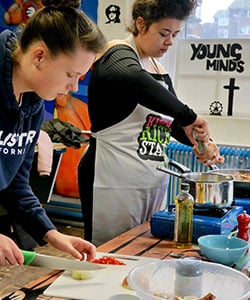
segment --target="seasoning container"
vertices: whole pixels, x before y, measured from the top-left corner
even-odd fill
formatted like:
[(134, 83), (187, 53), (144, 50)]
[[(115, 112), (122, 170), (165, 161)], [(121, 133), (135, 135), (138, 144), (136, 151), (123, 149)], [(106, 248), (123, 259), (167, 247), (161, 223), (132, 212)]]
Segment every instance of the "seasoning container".
[(173, 243), (176, 248), (190, 248), (192, 245), (193, 222), (193, 216), (194, 198), (189, 192), (190, 187), (189, 183), (181, 183), (181, 192), (176, 196), (175, 201), (175, 213), (174, 234), (174, 238)]
[(207, 151), (208, 147), (206, 143), (204, 143), (200, 140), (197, 138), (196, 133), (197, 132), (193, 131), (193, 135), (194, 139), (198, 142), (198, 145), (197, 150), (199, 154), (202, 154)]
[(248, 235), (250, 220), (250, 215), (247, 214), (245, 210), (242, 214), (238, 215), (237, 219), (238, 225), (238, 230), (237, 237), (238, 237), (247, 241), (249, 240), (249, 233)]
[(204, 269), (202, 264), (199, 259), (187, 257), (178, 260), (176, 268), (175, 285), (175, 295), (178, 297), (194, 297), (198, 298), (202, 296), (203, 286), (203, 275)]

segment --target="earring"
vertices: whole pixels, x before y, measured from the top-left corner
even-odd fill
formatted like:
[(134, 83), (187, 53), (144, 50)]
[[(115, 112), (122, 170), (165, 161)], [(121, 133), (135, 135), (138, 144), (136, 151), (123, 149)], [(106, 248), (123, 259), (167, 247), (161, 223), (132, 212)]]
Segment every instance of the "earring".
[(39, 61), (35, 61), (34, 64), (37, 69), (39, 66)]

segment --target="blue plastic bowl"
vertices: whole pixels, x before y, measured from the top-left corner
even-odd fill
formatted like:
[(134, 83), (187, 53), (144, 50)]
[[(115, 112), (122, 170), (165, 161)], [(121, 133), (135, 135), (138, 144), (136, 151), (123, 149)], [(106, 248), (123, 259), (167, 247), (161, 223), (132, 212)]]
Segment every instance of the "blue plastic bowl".
[(198, 244), (200, 248), (201, 252), (209, 261), (223, 264), (224, 265), (230, 266), (236, 263), (246, 252), (248, 248), (248, 244), (245, 240), (235, 237), (229, 237), (226, 235), (206, 235), (198, 238)]

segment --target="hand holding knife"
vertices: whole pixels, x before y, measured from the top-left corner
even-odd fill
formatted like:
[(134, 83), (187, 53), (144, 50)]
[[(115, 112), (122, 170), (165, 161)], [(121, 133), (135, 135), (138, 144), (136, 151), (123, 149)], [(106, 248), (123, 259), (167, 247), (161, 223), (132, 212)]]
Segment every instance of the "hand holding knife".
[(84, 261), (80, 261), (71, 259), (64, 258), (52, 256), (47, 255), (39, 254), (33, 251), (22, 250), (22, 253), (24, 257), (24, 265), (28, 265), (32, 266), (50, 268), (48, 269), (70, 270), (68, 271), (77, 270), (85, 270), (83, 271), (92, 270), (98, 270), (105, 269), (106, 267), (102, 265), (94, 263)]

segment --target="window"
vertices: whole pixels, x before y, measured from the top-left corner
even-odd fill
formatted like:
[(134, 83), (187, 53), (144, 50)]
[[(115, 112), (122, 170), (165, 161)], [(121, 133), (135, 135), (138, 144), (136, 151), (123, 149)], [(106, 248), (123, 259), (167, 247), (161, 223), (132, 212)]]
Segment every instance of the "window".
[(198, 6), (195, 11), (194, 14), (190, 16), (186, 24), (185, 33), (183, 37), (187, 39), (194, 38), (208, 39), (233, 38), (250, 38), (249, 28), (250, 26), (250, 0), (241, 1), (243, 0), (198, 0)]

